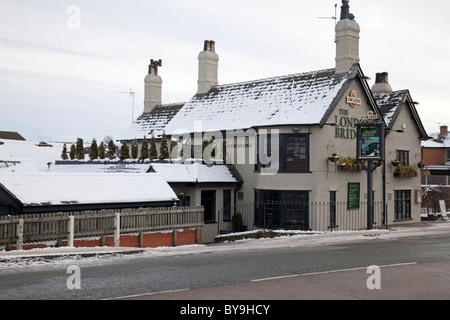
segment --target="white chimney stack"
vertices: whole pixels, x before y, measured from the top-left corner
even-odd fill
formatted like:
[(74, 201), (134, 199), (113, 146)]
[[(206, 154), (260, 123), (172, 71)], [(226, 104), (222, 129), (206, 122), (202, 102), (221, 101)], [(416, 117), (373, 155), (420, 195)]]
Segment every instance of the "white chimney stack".
[(158, 67), (162, 66), (162, 60), (153, 60), (153, 58), (150, 62), (148, 74), (144, 80), (145, 85), (144, 96), (144, 113), (148, 113), (152, 111), (155, 106), (162, 104), (162, 78), (158, 74)]
[(198, 58), (199, 62), (198, 81), (198, 89), (197, 94), (206, 94), (213, 86), (218, 84), (218, 66), (219, 56), (215, 52), (215, 42), (211, 40), (206, 40), (204, 43), (204, 51), (200, 52)]
[(359, 63), (360, 60), (359, 55), (359, 38), (360, 28), (358, 24), (354, 19), (354, 15), (349, 12), (349, 0), (343, 0), (341, 8), (341, 16), (339, 21), (336, 26), (336, 69), (335, 74), (347, 73), (355, 63)]

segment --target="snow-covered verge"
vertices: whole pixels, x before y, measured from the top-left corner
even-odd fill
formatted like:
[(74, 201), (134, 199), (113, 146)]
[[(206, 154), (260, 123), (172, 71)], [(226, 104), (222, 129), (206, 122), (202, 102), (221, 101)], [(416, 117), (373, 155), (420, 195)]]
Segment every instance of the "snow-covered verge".
[(84, 248), (58, 248), (36, 249), (24, 251), (0, 251), (0, 272), (14, 272), (30, 268), (66, 267), (73, 264), (79, 265), (86, 264), (101, 264), (130, 259), (155, 258), (187, 254), (221, 253), (238, 250), (242, 251), (272, 248), (286, 248), (304, 246), (329, 245), (366, 241), (372, 241), (393, 240), (405, 237), (418, 237), (441, 234), (450, 232), (450, 221), (436, 221), (432, 222), (428, 221), (409, 226), (395, 227), (388, 230), (344, 231), (316, 233), (299, 232), (295, 234), (290, 232), (284, 236), (282, 231), (275, 238), (245, 239), (204, 245), (191, 245), (175, 247), (143, 248), (116, 248), (106, 247)]

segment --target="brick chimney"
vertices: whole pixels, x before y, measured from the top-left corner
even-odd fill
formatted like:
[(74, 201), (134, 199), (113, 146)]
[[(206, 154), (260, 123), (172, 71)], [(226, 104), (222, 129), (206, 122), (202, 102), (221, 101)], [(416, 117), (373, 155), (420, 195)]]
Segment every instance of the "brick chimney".
[(148, 74), (144, 80), (145, 85), (144, 96), (144, 113), (148, 113), (152, 111), (155, 106), (162, 104), (162, 78), (158, 74), (158, 67), (162, 67), (162, 60), (153, 60), (153, 58), (150, 62)]
[(340, 74), (348, 72), (354, 64), (360, 62), (359, 53), (360, 26), (355, 20), (354, 15), (349, 12), (350, 7), (349, 4), (349, 0), (342, 0), (340, 21), (336, 25), (336, 68), (335, 73)]
[(444, 125), (440, 126), (440, 135), (443, 136), (447, 134), (448, 132), (448, 126)]
[(393, 91), (392, 88), (389, 83), (388, 78), (388, 74), (387, 72), (383, 72), (381, 73), (377, 73), (375, 83), (372, 87), (372, 92), (375, 93), (388, 93)]
[(218, 84), (218, 66), (219, 56), (215, 52), (215, 42), (211, 40), (206, 40), (204, 43), (204, 51), (200, 52), (198, 58), (199, 62), (198, 77), (198, 89), (197, 94), (206, 94), (211, 88), (213, 86)]

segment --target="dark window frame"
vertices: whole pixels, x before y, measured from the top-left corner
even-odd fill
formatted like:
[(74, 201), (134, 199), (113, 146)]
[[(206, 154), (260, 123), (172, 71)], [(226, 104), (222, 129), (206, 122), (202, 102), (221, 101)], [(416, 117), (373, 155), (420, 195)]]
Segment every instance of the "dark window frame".
[(411, 190), (395, 190), (394, 201), (394, 219), (397, 220), (404, 220), (411, 219), (411, 209), (412, 205)]
[(396, 156), (400, 163), (404, 166), (408, 166), (410, 165), (409, 156), (409, 150), (396, 150)]
[[(309, 134), (280, 134), (280, 172), (291, 173), (310, 173), (310, 147)], [(292, 139), (300, 139), (300, 141), (296, 144), (293, 143)], [(289, 161), (289, 159), (294, 159), (297, 158), (296, 160)], [(290, 166), (289, 163), (295, 164)]]
[[(278, 158), (279, 164), (278, 172), (283, 173), (310, 173), (310, 134), (306, 133), (295, 133), (293, 134), (279, 134), (279, 156)], [(258, 137), (257, 142), (257, 161), (254, 170), (259, 172), (261, 168), (271, 167), (273, 163), (263, 164), (260, 161), (259, 146), (260, 140)], [(303, 168), (289, 167), (288, 162), (288, 158), (295, 158), (296, 154), (300, 160), (296, 163), (304, 162)], [(272, 157), (271, 143), (273, 138), (271, 134), (267, 134), (267, 139), (265, 139), (267, 155), (268, 157)], [(298, 146), (297, 144), (298, 151), (292, 150), (294, 149), (288, 150), (288, 145), (291, 139), (299, 139), (304, 141), (302, 143), (300, 140)], [(295, 149), (295, 145), (290, 147)]]
[[(255, 224), (260, 227), (272, 227), (285, 229), (308, 230), (309, 226), (309, 191), (301, 190), (255, 190)], [(304, 199), (299, 201), (300, 198)]]

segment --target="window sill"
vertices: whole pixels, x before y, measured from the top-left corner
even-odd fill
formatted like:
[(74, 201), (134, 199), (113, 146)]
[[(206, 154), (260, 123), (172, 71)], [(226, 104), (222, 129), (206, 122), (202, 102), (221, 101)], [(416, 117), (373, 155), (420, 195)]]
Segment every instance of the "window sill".
[(393, 222), (402, 222), (415, 220), (412, 218), (404, 218), (402, 219), (394, 219)]

